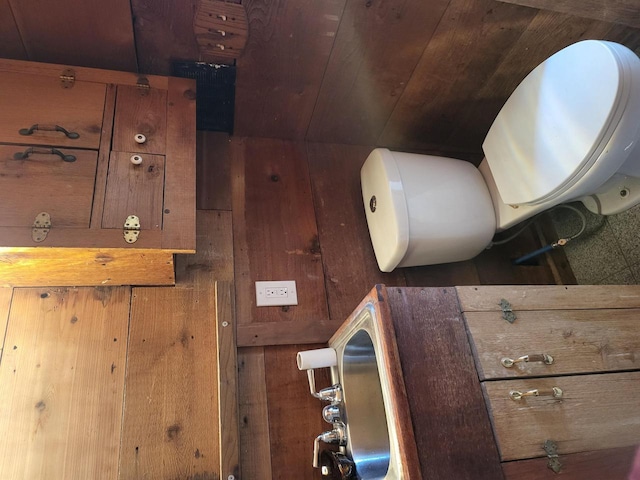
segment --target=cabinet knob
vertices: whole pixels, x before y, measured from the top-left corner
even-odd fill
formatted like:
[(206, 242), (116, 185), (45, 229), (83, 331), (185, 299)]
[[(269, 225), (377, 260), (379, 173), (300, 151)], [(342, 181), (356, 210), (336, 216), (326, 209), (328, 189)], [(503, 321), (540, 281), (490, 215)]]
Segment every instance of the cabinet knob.
[(143, 159), (141, 155), (132, 155), (130, 158), (131, 163), (135, 165), (138, 165), (142, 163)]
[(145, 135), (140, 133), (136, 133), (134, 137), (135, 142), (139, 144), (143, 144), (145, 143), (147, 139)]
[(540, 354), (526, 355), (513, 359), (506, 357), (501, 359), (501, 364), (506, 368), (512, 368), (515, 364), (520, 363), (538, 362), (550, 365), (554, 363), (554, 360), (552, 356), (544, 353)]

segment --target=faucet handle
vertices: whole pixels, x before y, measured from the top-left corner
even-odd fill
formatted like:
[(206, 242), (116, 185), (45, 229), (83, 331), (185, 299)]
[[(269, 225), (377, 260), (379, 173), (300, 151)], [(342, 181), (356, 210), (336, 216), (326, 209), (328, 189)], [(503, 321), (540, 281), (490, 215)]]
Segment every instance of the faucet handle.
[(347, 444), (346, 427), (341, 423), (335, 423), (333, 430), (321, 433), (314, 441), (314, 447), (313, 468), (319, 468), (319, 442), (336, 444), (343, 446)]

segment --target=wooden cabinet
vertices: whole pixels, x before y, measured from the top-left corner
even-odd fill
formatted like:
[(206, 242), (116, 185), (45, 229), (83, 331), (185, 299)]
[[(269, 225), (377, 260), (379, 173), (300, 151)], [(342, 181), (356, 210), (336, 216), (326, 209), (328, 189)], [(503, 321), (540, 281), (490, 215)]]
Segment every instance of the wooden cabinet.
[[(423, 479), (553, 479), (558, 475), (549, 467), (556, 465), (563, 479), (627, 479), (640, 444), (640, 286), (552, 286), (413, 288), (386, 288), (379, 286), (369, 295), (370, 302), (385, 302), (395, 333)], [(530, 362), (520, 358), (528, 355)]]
[[(174, 284), (173, 254), (195, 252), (195, 85), (194, 80), (153, 76), (143, 77), (130, 73), (7, 60), (0, 60), (0, 207), (0, 283), (7, 285), (65, 285)], [(50, 218), (50, 226), (42, 225), (44, 218)], [(39, 216), (44, 211), (49, 217)]]

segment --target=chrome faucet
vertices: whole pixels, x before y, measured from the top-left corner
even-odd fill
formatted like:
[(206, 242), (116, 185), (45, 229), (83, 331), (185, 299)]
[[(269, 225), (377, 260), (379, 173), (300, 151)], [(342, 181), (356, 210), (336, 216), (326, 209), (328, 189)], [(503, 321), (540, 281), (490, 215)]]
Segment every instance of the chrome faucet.
[(333, 429), (319, 435), (314, 441), (313, 465), (314, 469), (319, 467), (319, 446), (320, 442), (337, 444), (344, 447), (347, 443), (346, 428), (342, 422), (337, 422), (333, 424)]
[(340, 385), (336, 384), (330, 387), (323, 388), (318, 392), (316, 390), (314, 370), (312, 369), (307, 370), (310, 391), (311, 395), (323, 401), (327, 401), (333, 403), (340, 403), (342, 400), (342, 389)]

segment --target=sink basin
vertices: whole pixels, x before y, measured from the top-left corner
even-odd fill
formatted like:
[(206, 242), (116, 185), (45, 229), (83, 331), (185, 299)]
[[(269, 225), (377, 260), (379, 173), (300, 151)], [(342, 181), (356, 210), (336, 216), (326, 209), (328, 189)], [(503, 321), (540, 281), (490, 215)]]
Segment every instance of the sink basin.
[(408, 466), (405, 461), (416, 457), (414, 438), (404, 386), (391, 319), (380, 313), (380, 303), (369, 301), (360, 305), (356, 311), (329, 341), (329, 346), (336, 350), (337, 365), (331, 369), (332, 381), (342, 385), (343, 394), (342, 415), (345, 420), (347, 432), (346, 454), (355, 464), (358, 479), (375, 480), (403, 480), (421, 477), (414, 474), (416, 466)]

